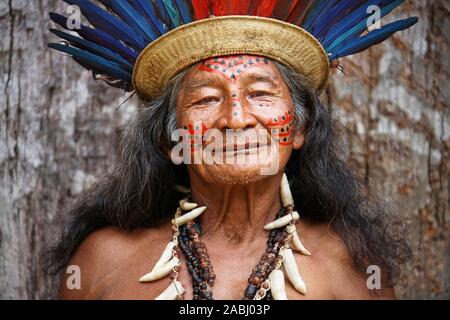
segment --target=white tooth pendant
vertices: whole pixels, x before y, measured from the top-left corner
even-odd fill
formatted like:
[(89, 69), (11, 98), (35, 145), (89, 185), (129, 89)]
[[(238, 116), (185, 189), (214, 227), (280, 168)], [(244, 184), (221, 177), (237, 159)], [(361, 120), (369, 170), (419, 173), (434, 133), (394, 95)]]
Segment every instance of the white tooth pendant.
[(188, 198), (185, 198), (179, 201), (180, 208), (184, 211), (188, 211), (193, 209), (197, 207), (198, 205), (195, 203), (188, 202)]
[(284, 276), (282, 271), (278, 269), (274, 270), (269, 274), (270, 286), (271, 293), (274, 300), (288, 300), (286, 293), (285, 286)]
[(172, 220), (172, 224), (180, 226), (181, 225), (185, 224), (190, 221), (193, 220), (199, 216), (205, 211), (207, 207), (205, 206), (203, 206), (195, 209)]
[(264, 226), (265, 231), (266, 230), (270, 230), (275, 229), (286, 226), (287, 225), (293, 221), (297, 220), (300, 218), (298, 213), (297, 211), (293, 211), (293, 212), (282, 217)]
[(179, 259), (177, 257), (173, 257), (171, 260), (160, 267), (156, 269), (154, 269), (149, 273), (143, 276), (139, 279), (139, 282), (148, 282), (158, 280), (170, 274), (173, 270), (173, 268), (180, 265)]
[(175, 300), (180, 297), (184, 294), (185, 290), (181, 283), (180, 282), (175, 280), (157, 297), (156, 296), (155, 300)]
[(282, 253), (281, 253), (284, 259), (283, 262), (283, 266), (287, 276), (289, 280), (297, 291), (305, 295), (306, 293), (306, 286), (303, 280), (300, 275), (296, 261), (293, 253), (291, 249), (287, 248), (285, 248)]
[(284, 172), (281, 181), (280, 189), (281, 193), (281, 199), (283, 207), (291, 206), (295, 204), (294, 203), (291, 191), (289, 185), (288, 179), (285, 173)]
[(170, 241), (172, 242), (169, 242), (162, 254), (160, 258), (154, 266), (152, 270), (152, 271), (157, 269), (159, 268), (170, 261), (173, 255), (173, 249), (176, 245), (174, 241)]
[(301, 254), (310, 256), (311, 254), (304, 246), (301, 241), (297, 232), (295, 225), (291, 224), (290, 224), (286, 226), (286, 230), (290, 235), (291, 233), (292, 238), (290, 243), (292, 248), (293, 249)]

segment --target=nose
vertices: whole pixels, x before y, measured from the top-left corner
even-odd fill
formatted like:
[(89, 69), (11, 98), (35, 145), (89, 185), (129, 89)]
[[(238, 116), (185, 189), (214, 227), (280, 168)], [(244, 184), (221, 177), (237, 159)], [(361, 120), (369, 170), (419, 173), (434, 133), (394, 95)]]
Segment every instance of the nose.
[(237, 94), (233, 93), (227, 97), (226, 102), (222, 105), (221, 116), (217, 123), (217, 128), (221, 130), (230, 129), (236, 130), (240, 129), (244, 129), (253, 128), (257, 125), (257, 121), (254, 116), (250, 112), (248, 103)]

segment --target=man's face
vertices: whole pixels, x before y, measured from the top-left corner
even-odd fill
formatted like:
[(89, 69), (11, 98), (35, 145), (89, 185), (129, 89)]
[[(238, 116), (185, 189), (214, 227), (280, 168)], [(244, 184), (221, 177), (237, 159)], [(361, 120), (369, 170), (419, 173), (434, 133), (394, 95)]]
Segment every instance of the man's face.
[[(303, 142), (303, 136), (299, 130), (295, 130), (294, 121), (294, 108), (289, 89), (277, 68), (270, 60), (262, 57), (243, 55), (214, 58), (202, 62), (189, 71), (183, 80), (182, 87), (177, 98), (177, 123), (179, 128), (187, 129), (190, 133), (187, 138), (192, 154), (198, 153), (202, 163), (188, 165), (189, 169), (206, 181), (233, 184), (240, 184), (258, 181), (266, 175), (275, 174), (283, 170), (293, 150), (300, 148)], [(216, 161), (220, 156), (222, 162), (211, 163), (211, 154)], [(222, 141), (216, 136), (218, 132), (222, 133)]]

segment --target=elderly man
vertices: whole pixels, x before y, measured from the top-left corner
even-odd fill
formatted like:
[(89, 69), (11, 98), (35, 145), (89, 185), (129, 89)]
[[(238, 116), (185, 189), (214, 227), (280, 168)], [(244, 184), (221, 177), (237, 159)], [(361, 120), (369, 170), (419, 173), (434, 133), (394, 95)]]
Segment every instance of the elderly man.
[[(115, 86), (135, 90), (146, 104), (125, 133), (112, 171), (84, 194), (72, 210), (61, 237), (48, 259), (51, 271), (58, 272), (74, 264), (81, 269), (81, 287), (75, 290), (66, 284), (70, 281), (68, 273), (61, 281), (60, 297), (66, 299), (257, 299), (347, 299), (394, 298), (393, 281), (399, 272), (399, 264), (408, 252), (407, 246), (386, 227), (388, 215), (349, 168), (341, 154), (341, 145), (334, 133), (328, 111), (317, 98), (329, 79), (329, 56), (334, 59), (360, 51), (415, 23), (415, 19), (401, 21), (364, 36), (343, 18), (329, 20), (332, 14), (344, 13), (348, 19), (359, 11), (363, 20), (367, 18), (365, 0), (345, 5), (339, 1), (294, 1), (289, 5), (266, 1), (153, 1), (101, 1), (111, 12), (107, 12), (87, 1), (65, 1), (78, 6), (96, 29), (82, 26), (78, 32), (85, 40), (54, 31), (73, 46), (49, 45), (73, 56), (75, 60)], [(393, 10), (392, 1), (380, 1), (382, 12)], [(52, 14), (52, 19), (64, 27), (68, 25), (61, 15)], [(367, 269), (375, 271), (378, 282), (368, 279)]]

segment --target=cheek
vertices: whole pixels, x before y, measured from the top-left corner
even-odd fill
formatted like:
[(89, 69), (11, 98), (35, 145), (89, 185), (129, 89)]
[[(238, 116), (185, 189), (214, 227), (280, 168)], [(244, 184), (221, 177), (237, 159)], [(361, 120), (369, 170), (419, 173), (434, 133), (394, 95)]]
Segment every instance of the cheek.
[(270, 132), (272, 137), (275, 142), (279, 143), (281, 147), (285, 146), (284, 147), (292, 145), (293, 141), (292, 139), (294, 119), (293, 112), (289, 110), (287, 111), (279, 111), (279, 113), (275, 113), (270, 119), (266, 121), (266, 126)]
[(195, 151), (201, 148), (203, 144), (203, 138), (206, 134), (209, 128), (207, 126), (205, 122), (201, 121), (188, 121), (184, 120), (187, 122), (181, 126), (184, 129), (183, 132), (184, 139), (182, 140), (191, 147), (191, 151)]
[(195, 131), (198, 135), (199, 132), (202, 133), (207, 129), (209, 116), (200, 110), (188, 109), (177, 112), (177, 124), (179, 128), (182, 128), (191, 132)]

